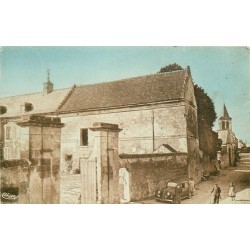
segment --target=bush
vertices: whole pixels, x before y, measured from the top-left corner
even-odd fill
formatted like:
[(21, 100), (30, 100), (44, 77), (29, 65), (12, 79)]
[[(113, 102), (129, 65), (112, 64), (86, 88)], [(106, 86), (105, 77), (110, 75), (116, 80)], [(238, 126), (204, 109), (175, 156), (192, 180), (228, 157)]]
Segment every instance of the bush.
[(17, 167), (19, 166), (23, 168), (25, 167), (29, 167), (29, 163), (28, 161), (24, 159), (19, 159), (21, 160), (4, 160), (1, 162), (0, 163), (0, 168), (12, 168)]

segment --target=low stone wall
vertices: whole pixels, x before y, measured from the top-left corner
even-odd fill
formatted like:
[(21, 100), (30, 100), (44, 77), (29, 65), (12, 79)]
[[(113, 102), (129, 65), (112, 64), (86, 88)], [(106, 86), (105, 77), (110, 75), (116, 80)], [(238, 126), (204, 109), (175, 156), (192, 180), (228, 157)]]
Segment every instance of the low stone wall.
[(22, 160), (15, 160), (11, 161), (4, 161), (1, 166), (1, 203), (33, 204), (54, 204), (59, 203), (59, 169), (55, 166), (53, 167), (51, 172), (50, 166), (46, 165), (38, 166), (29, 166), (29, 164), (24, 164)]
[(121, 160), (120, 161), (122, 168), (126, 168), (130, 174), (130, 196), (132, 201), (140, 200), (149, 197), (154, 196), (156, 189), (160, 188), (165, 187), (167, 181), (174, 180), (188, 180), (188, 176), (187, 153), (172, 153), (170, 154), (161, 154), (127, 155), (120, 155)]
[(61, 173), (60, 176), (60, 203), (63, 204), (73, 204), (80, 203), (79, 196), (81, 192), (81, 175), (79, 174), (75, 174)]
[(25, 204), (29, 203), (29, 174), (28, 169), (27, 167), (15, 166), (16, 167), (6, 168), (1, 168), (1, 203), (20, 203)]

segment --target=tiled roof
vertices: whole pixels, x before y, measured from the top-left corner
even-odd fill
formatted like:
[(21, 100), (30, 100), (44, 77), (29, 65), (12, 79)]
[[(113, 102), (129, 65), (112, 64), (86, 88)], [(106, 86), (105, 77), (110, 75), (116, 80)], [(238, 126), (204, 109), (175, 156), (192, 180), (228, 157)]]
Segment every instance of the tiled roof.
[[(42, 92), (30, 94), (0, 98), (0, 106), (3, 106), (7, 108), (7, 112), (3, 114), (0, 114), (0, 118), (5, 117), (13, 117), (25, 114), (38, 114), (55, 112), (67, 96), (71, 89), (72, 88), (69, 88), (65, 89), (55, 90), (48, 94), (45, 94)], [(23, 113), (21, 111), (21, 105), (24, 105), (24, 103), (31, 103), (33, 107), (31, 111)]]
[(165, 101), (178, 100), (184, 98), (184, 96), (186, 69), (172, 72), (150, 75), (132, 78), (97, 84), (77, 86), (64, 104), (60, 108), (60, 112), (65, 112), (82, 111), (92, 109), (98, 109), (127, 106), (130, 105), (141, 105), (149, 103)]

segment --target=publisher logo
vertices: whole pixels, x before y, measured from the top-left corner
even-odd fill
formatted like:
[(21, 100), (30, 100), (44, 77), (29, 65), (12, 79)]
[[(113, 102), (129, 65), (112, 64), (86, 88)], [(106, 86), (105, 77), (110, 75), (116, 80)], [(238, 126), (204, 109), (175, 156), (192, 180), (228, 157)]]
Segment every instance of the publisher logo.
[(3, 194), (2, 192), (2, 198), (8, 200), (14, 200), (18, 198), (18, 195), (8, 193), (4, 192)]
[(10, 187), (8, 188), (1, 188), (1, 202), (6, 203), (16, 203), (18, 201), (19, 195), (19, 188), (17, 187)]

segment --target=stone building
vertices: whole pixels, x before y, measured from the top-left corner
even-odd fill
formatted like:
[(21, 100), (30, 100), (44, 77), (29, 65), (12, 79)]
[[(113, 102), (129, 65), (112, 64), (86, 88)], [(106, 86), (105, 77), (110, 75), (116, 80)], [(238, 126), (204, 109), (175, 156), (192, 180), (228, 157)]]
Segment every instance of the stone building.
[[(199, 145), (197, 127), (197, 110), (191, 73), (189, 68), (172, 72), (150, 75), (91, 85), (76, 86), (60, 107), (59, 114), (61, 121), (66, 125), (62, 128), (61, 145), (61, 169), (66, 171), (69, 165), (74, 169), (80, 169), (84, 171), (85, 166), (90, 165), (98, 170), (98, 159), (96, 155), (98, 150), (103, 152), (102, 162), (108, 169), (109, 161), (116, 161), (119, 169), (119, 186), (126, 193), (123, 200), (138, 199), (153, 195), (158, 184), (165, 180), (177, 178), (187, 179), (191, 176), (200, 181), (200, 164)], [(112, 152), (117, 150), (107, 144), (115, 138), (109, 138), (109, 133), (106, 134), (107, 138), (102, 138), (101, 148), (96, 149), (96, 144), (100, 144), (100, 138), (96, 137), (96, 133), (92, 128), (94, 123), (107, 124), (116, 124), (121, 131), (117, 133), (119, 160)], [(107, 174), (111, 180), (117, 181), (117, 167), (112, 168), (112, 172)], [(97, 180), (92, 177), (92, 184)], [(93, 195), (97, 189), (92, 188)], [(132, 168), (128, 161), (134, 166)]]
[[(48, 118), (52, 127), (54, 119), (61, 118), (56, 122), (60, 123), (60, 160), (61, 180), (60, 191), (61, 197), (67, 197), (75, 192), (75, 199), (80, 191), (82, 203), (119, 203), (119, 198), (116, 190), (122, 187), (124, 200), (128, 201), (133, 197), (137, 199), (152, 195), (157, 185), (168, 178), (179, 178), (186, 179), (193, 176), (196, 180), (200, 180), (200, 160), (197, 121), (197, 110), (192, 77), (189, 66), (187, 69), (164, 73), (131, 78), (110, 82), (89, 85), (75, 86), (71, 88), (54, 91), (48, 75), (48, 80), (44, 85), (44, 92), (4, 98), (0, 98), (1, 144), (3, 155), (5, 160), (23, 158), (25, 150), (31, 151), (31, 144), (22, 144), (22, 136), (27, 134), (19, 124), (22, 120), (39, 119), (37, 115)], [(54, 138), (50, 138), (51, 132), (44, 132), (49, 143), (53, 143)], [(78, 172), (81, 170), (82, 175), (78, 177), (68, 174)], [(34, 138), (41, 136), (42, 131), (34, 133)], [(60, 203), (67, 203), (67, 199), (61, 198)], [(24, 157), (32, 158), (30, 153)], [(134, 178), (139, 172), (141, 177)], [(75, 185), (82, 183), (81, 187)]]
[[(77, 86), (71, 93), (60, 109), (60, 116), (65, 126), (62, 131), (62, 161), (69, 159), (73, 161), (73, 167), (78, 168), (80, 157), (87, 157), (93, 152), (93, 134), (89, 129), (94, 122), (98, 122), (118, 124), (122, 131), (119, 135), (119, 153), (138, 154), (153, 153), (161, 144), (167, 144), (172, 147), (175, 151), (188, 153), (191, 161), (197, 158), (198, 151), (197, 118), (196, 102), (194, 94), (193, 83), (189, 67), (186, 69), (173, 72), (151, 75), (132, 78), (116, 81), (98, 84)], [(194, 169), (190, 169), (190, 175), (198, 175), (198, 172)]]
[(226, 167), (235, 165), (236, 161), (236, 154), (238, 146), (238, 140), (235, 135), (232, 129), (232, 118), (230, 117), (225, 104), (224, 103), (223, 109), (223, 113), (221, 117), (219, 119), (219, 125), (218, 136), (222, 141), (221, 150), (218, 154), (218, 158), (221, 162), (222, 167)]
[(20, 140), (21, 133), (20, 130), (20, 126), (17, 125), (17, 122), (28, 119), (31, 115), (54, 116), (55, 115), (65, 99), (72, 90), (71, 88), (56, 90), (53, 89), (53, 85), (50, 80), (48, 74), (48, 80), (44, 85), (43, 92), (41, 92), (30, 94), (0, 98), (0, 159), (3, 158), (6, 160), (23, 158), (22, 151), (22, 140)]
[[(60, 198), (59, 189), (60, 150), (61, 144), (61, 129), (63, 125), (55, 114), (65, 98), (72, 89), (53, 90), (53, 86), (48, 77), (48, 81), (44, 84), (44, 88), (43, 92), (10, 97), (0, 98), (0, 146), (1, 190), (16, 189), (19, 193), (19, 203), (59, 203)], [(29, 167), (24, 166), (23, 162), (27, 162)]]

